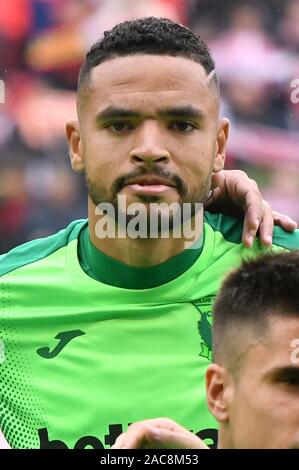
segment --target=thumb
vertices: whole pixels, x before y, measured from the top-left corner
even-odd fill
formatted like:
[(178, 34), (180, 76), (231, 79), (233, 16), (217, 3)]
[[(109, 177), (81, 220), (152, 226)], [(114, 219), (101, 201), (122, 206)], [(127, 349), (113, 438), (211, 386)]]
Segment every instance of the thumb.
[(216, 187), (223, 186), (225, 183), (225, 170), (223, 170), (221, 171), (216, 173), (212, 173), (211, 184), (211, 189), (215, 189)]

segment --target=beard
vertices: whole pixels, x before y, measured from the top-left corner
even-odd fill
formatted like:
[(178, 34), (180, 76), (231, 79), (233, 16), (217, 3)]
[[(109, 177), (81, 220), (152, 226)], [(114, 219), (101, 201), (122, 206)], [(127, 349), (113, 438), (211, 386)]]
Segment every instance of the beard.
[[(178, 176), (158, 166), (153, 166), (150, 170), (143, 167), (117, 178), (110, 188), (99, 183), (96, 179), (92, 179), (86, 173), (86, 180), (89, 197), (96, 207), (104, 203), (109, 204), (113, 207), (115, 216), (115, 223), (124, 226), (126, 230), (129, 224), (136, 216), (136, 214), (128, 214), (126, 205), (120, 204), (119, 193), (123, 187), (138, 178), (148, 175), (161, 177), (175, 187), (179, 195), (179, 199), (173, 209), (171, 204), (168, 205), (169, 210), (156, 210), (157, 230), (160, 235), (167, 225), (170, 231), (171, 231), (196, 215), (199, 209), (199, 204), (203, 204), (209, 196), (211, 186), (212, 168), (205, 180), (198, 185), (195, 190), (189, 191), (186, 183)], [(162, 206), (163, 198), (158, 195), (144, 195), (138, 195), (140, 202), (146, 209), (144, 212), (146, 219), (147, 235), (150, 236), (150, 229), (153, 214), (149, 208)], [(184, 205), (187, 203), (189, 207), (187, 214)]]

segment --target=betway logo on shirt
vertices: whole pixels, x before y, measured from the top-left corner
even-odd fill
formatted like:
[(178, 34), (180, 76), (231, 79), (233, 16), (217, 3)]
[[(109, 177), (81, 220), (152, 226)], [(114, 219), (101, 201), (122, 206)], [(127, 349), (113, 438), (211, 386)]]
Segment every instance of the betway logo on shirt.
[[(79, 437), (75, 443), (73, 449), (83, 449), (88, 448), (99, 449), (103, 449), (107, 446), (112, 446), (119, 435), (123, 432), (123, 428), (122, 424), (110, 424), (109, 427), (109, 433), (104, 436), (104, 442), (95, 436), (87, 436)], [(38, 429), (38, 433), (40, 441), (40, 449), (69, 449), (68, 445), (64, 441), (57, 439), (50, 440), (47, 427)], [(196, 435), (202, 439), (208, 439), (211, 441), (207, 443), (211, 448), (217, 448), (217, 429), (206, 429), (199, 431)]]

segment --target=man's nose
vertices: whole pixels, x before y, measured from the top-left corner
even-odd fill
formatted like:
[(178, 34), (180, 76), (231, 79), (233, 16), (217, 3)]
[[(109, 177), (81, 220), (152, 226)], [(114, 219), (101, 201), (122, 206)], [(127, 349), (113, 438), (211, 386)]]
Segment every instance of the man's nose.
[(136, 132), (132, 150), (130, 152), (130, 160), (134, 163), (167, 163), (170, 159), (170, 154), (165, 145), (165, 134), (163, 137), (163, 132), (158, 123), (153, 120), (149, 120), (143, 123)]

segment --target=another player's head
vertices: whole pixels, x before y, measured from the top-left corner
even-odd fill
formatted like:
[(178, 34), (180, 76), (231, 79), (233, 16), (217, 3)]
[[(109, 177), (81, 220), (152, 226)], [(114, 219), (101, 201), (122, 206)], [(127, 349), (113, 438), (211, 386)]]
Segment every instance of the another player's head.
[(245, 261), (240, 268), (227, 277), (217, 297), (214, 307), (213, 345), (214, 363), (207, 370), (207, 398), (210, 410), (219, 422), (219, 440), (221, 448), (299, 448), (299, 252), (284, 252), (280, 254), (268, 254), (251, 261)]
[[(219, 120), (219, 86), (214, 63), (206, 44), (188, 28), (163, 18), (144, 18), (119, 24), (109, 31), (91, 48), (81, 69), (78, 85), (78, 121), (71, 121), (66, 125), (73, 170), (86, 173), (91, 208), (102, 202), (109, 202), (117, 206), (117, 195), (126, 195), (128, 204), (134, 202), (203, 202), (209, 193), (212, 172), (218, 172), (223, 168), (228, 130), (228, 120)], [(141, 188), (145, 183), (156, 184), (156, 192), (147, 192)]]

